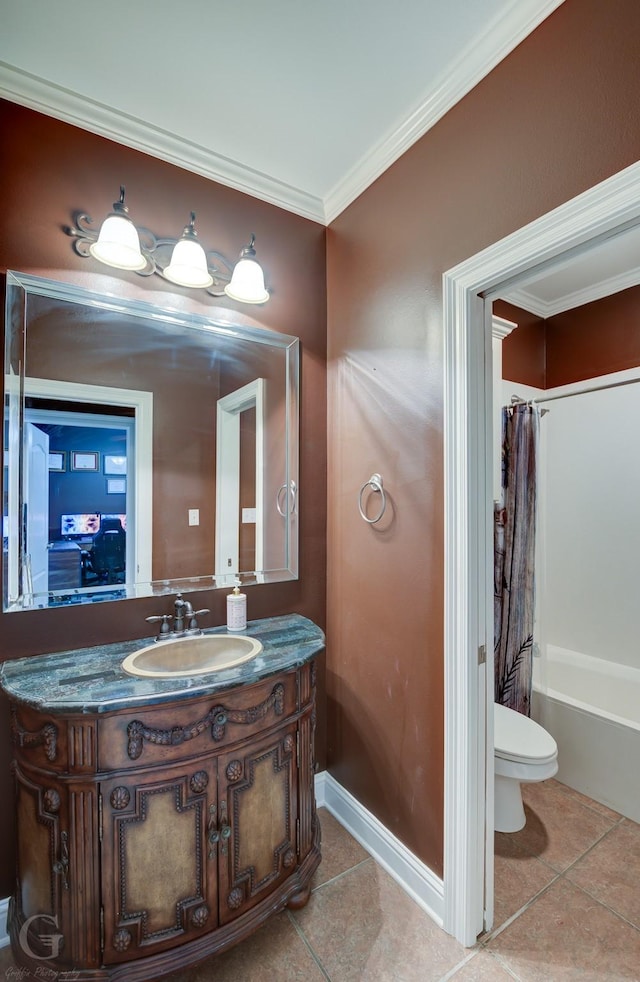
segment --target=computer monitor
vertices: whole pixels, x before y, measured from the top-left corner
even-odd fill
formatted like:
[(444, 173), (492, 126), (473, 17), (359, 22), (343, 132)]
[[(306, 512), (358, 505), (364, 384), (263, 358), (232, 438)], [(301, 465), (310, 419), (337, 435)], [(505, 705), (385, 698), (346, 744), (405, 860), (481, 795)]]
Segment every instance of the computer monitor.
[(77, 536), (89, 536), (93, 535), (99, 531), (100, 523), (100, 513), (83, 513), (81, 514), (63, 514), (61, 517), (61, 534), (64, 537)]

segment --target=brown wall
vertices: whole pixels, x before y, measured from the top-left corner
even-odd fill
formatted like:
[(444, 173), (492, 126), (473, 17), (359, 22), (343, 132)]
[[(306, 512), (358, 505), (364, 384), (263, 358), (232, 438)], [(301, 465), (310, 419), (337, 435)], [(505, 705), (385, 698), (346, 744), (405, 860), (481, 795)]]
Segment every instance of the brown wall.
[[(434, 871), (443, 872), (443, 387), (442, 272), (639, 159), (640, 150), (640, 64), (637, 57), (640, 5), (634, 0), (566, 0), (563, 5), (331, 224), (328, 241), (329, 472), (327, 694), (329, 771)], [(368, 527), (357, 515), (358, 488), (375, 470), (382, 475), (389, 498), (389, 520)]]
[(493, 304), (494, 313), (520, 325), (504, 341), (502, 346), (503, 378), (541, 388), (550, 388), (640, 366), (640, 287), (634, 287), (545, 319), (500, 300)]
[(603, 299), (557, 315), (546, 320), (546, 387), (548, 388), (640, 366), (640, 287), (635, 287)]
[[(325, 230), (317, 224), (104, 139), (3, 101), (0, 105), (0, 185), (4, 191), (0, 221), (0, 272), (9, 269), (70, 281), (101, 292), (110, 292), (207, 314), (221, 308), (236, 310), (245, 323), (300, 337), (302, 353), (300, 485), (305, 496), (300, 518), (300, 580), (247, 588), (249, 618), (296, 611), (325, 626), (326, 321)], [(201, 242), (233, 259), (252, 231), (256, 236), (256, 246), (273, 296), (265, 307), (248, 309), (227, 299), (194, 299), (156, 277), (146, 279), (106, 268), (76, 255), (61, 227), (71, 222), (74, 211), (87, 211), (98, 223), (117, 197), (120, 184), (125, 184), (132, 219), (162, 235), (179, 234), (194, 209)], [(166, 599), (145, 599), (96, 605), (0, 615), (1, 656), (7, 658), (147, 636), (146, 615), (165, 612)], [(0, 822), (0, 896), (7, 896), (13, 884), (13, 848), (7, 808), (2, 808)], [(0, 731), (8, 735), (0, 741), (0, 793), (6, 802), (10, 794), (8, 726), (5, 700), (0, 701)], [(198, 594), (197, 605), (211, 607), (210, 625), (225, 623), (225, 590)], [(324, 715), (320, 714), (319, 747), (322, 759)]]
[(518, 324), (517, 329), (507, 336), (502, 343), (502, 378), (539, 388), (544, 388), (546, 384), (546, 342), (545, 319), (501, 300), (493, 302), (493, 314)]

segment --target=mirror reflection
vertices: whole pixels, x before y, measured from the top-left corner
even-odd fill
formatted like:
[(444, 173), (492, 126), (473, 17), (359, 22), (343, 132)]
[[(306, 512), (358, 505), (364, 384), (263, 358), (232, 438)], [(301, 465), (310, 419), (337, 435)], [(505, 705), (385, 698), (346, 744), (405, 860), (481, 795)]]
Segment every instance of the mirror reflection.
[(297, 578), (298, 339), (234, 323), (233, 312), (218, 310), (218, 320), (91, 293), (39, 278), (8, 272), (5, 326), (5, 392), (3, 510), (4, 610), (9, 611), (200, 589)]

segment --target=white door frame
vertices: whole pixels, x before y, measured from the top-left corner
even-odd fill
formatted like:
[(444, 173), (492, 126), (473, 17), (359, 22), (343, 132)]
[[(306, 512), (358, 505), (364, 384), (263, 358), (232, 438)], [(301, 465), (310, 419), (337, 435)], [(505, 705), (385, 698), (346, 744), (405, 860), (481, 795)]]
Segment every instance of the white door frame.
[[(127, 493), (131, 498), (131, 509), (135, 539), (135, 562), (130, 563), (127, 555), (127, 584), (137, 595), (148, 595), (150, 589), (148, 584), (152, 581), (152, 540), (153, 518), (152, 482), (153, 472), (153, 392), (82, 383), (27, 377), (24, 381), (24, 395), (45, 399), (55, 399), (66, 402), (92, 403), (105, 406), (126, 407), (134, 410), (134, 438), (135, 443), (134, 464), (127, 477), (128, 483)], [(129, 569), (133, 572), (130, 578)]]
[[(129, 506), (127, 510), (126, 563), (126, 576), (125, 583), (129, 588), (136, 580), (136, 576), (131, 573), (136, 567), (136, 548), (137, 542), (134, 501), (135, 497), (136, 439), (136, 415), (118, 417), (88, 413), (81, 408), (76, 411), (44, 409), (24, 409), (25, 419), (38, 425), (54, 421), (60, 425), (71, 427), (75, 426), (97, 429), (121, 430), (125, 437), (125, 455), (129, 477), (129, 485), (126, 496)], [(143, 565), (150, 561), (150, 556), (143, 560)], [(150, 435), (143, 435), (143, 439), (150, 439)], [(66, 390), (60, 389), (60, 395)]]
[(264, 449), (265, 379), (258, 378), (221, 398), (217, 403), (216, 430), (216, 521), (214, 548), (214, 567), (217, 585), (237, 582), (239, 560), (240, 447), (240, 413), (254, 407), (256, 411), (255, 454), (255, 569), (260, 583), (264, 566), (263, 550), (264, 536)]
[[(445, 757), (444, 928), (463, 944), (473, 945), (479, 932), (490, 926), (490, 904), (486, 924), (483, 898), (485, 866), (490, 884), (493, 859), (492, 795), (484, 783), (493, 774), (492, 686), (483, 683), (493, 678), (493, 628), (488, 619), (490, 608), (489, 585), (492, 581), (491, 494), (491, 392), (490, 322), (485, 309), (497, 288), (522, 279), (533, 270), (554, 262), (565, 253), (585, 250), (597, 240), (608, 238), (640, 222), (640, 163), (636, 163), (446, 272), (443, 277), (445, 346), (444, 369), (445, 547)], [(486, 645), (486, 665), (478, 665), (478, 646)]]

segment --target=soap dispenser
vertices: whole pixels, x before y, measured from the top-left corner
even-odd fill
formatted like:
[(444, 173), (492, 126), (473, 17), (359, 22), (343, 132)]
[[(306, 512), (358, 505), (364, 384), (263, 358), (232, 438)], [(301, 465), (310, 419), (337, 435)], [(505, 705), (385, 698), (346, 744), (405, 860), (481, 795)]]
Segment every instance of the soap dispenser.
[(231, 593), (227, 597), (227, 632), (240, 632), (246, 630), (247, 622), (247, 615), (246, 594), (240, 592), (239, 587), (240, 581), (236, 581), (236, 585)]

